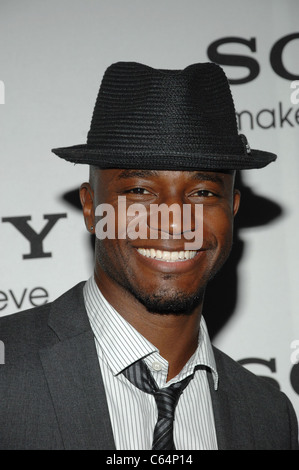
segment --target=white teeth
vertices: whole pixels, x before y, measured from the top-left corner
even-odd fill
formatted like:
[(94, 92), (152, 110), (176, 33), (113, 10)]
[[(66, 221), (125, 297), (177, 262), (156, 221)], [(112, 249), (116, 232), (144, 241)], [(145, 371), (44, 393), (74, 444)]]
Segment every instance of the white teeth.
[(196, 250), (174, 251), (168, 251), (156, 250), (152, 248), (151, 249), (139, 248), (138, 247), (138, 252), (142, 255), (149, 258), (161, 260), (169, 262), (183, 261), (194, 258), (197, 252)]

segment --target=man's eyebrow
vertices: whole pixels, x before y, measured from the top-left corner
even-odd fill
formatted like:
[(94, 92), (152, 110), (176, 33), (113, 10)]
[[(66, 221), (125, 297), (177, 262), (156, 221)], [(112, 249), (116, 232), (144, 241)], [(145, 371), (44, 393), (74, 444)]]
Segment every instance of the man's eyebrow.
[[(118, 174), (117, 179), (127, 179), (137, 177), (141, 178), (158, 177), (159, 175), (159, 170), (133, 169), (125, 169)], [(191, 174), (192, 174), (191, 178), (198, 181), (209, 181), (217, 183), (223, 184), (223, 180), (219, 174), (211, 172), (199, 171), (192, 171)]]
[(158, 176), (159, 172), (155, 170), (129, 169), (121, 172), (117, 177), (117, 179), (125, 179), (137, 177), (141, 178), (145, 178), (154, 176)]
[(223, 180), (220, 175), (219, 175), (216, 173), (210, 173), (199, 171), (198, 172), (194, 172), (192, 176), (192, 179), (200, 181), (209, 181), (217, 183), (223, 184)]

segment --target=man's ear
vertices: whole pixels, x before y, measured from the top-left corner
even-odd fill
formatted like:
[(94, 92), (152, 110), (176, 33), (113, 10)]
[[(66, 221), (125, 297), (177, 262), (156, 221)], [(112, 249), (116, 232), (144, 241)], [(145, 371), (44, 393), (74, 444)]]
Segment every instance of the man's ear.
[(94, 193), (89, 183), (83, 183), (80, 188), (80, 199), (83, 211), (83, 214), (85, 222), (86, 227), (89, 232), (93, 234), (95, 233), (95, 221), (94, 206), (93, 202), (94, 200)]
[(234, 190), (233, 208), (233, 215), (235, 216), (237, 213), (239, 209), (240, 204), (241, 194), (239, 190), (237, 189)]

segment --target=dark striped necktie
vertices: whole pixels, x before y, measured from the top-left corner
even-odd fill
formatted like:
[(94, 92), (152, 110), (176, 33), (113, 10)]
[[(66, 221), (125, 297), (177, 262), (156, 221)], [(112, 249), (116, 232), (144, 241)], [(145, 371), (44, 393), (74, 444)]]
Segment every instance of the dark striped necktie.
[(166, 388), (159, 389), (147, 366), (143, 360), (138, 360), (122, 372), (128, 380), (135, 386), (146, 393), (154, 395), (158, 410), (158, 419), (154, 431), (152, 450), (175, 450), (175, 447), (173, 437), (173, 429), (175, 409), (181, 394), (193, 376), (192, 375), (184, 379), (183, 381), (173, 384)]

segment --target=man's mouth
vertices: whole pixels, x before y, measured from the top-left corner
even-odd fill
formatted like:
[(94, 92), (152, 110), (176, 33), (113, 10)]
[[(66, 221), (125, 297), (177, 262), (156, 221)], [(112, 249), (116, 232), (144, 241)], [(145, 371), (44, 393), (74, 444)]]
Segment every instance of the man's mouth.
[(148, 249), (149, 248), (137, 248), (138, 252), (142, 255), (148, 258), (164, 261), (169, 262), (187, 261), (194, 258), (198, 252), (197, 250), (172, 251), (164, 251), (152, 248)]

